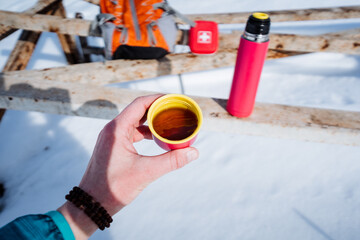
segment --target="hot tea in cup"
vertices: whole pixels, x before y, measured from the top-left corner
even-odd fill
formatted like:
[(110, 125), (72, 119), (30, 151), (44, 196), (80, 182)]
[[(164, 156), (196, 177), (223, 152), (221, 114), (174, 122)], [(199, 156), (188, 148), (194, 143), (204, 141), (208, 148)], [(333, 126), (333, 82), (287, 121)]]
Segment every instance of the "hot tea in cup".
[(190, 146), (195, 140), (202, 123), (202, 115), (201, 110), (197, 103), (192, 99), (184, 95), (176, 94), (169, 94), (161, 97), (154, 102), (149, 109), (147, 117), (150, 130), (156, 143), (165, 150), (169, 150), (183, 148)]

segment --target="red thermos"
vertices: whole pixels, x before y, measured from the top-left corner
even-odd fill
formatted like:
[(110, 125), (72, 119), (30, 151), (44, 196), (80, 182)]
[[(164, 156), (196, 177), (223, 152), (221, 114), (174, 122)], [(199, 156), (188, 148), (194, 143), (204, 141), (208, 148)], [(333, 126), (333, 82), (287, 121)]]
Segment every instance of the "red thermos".
[(227, 110), (231, 115), (242, 118), (250, 116), (253, 110), (255, 101), (256, 94), (269, 43), (270, 17), (264, 13), (254, 13), (249, 18), (246, 25), (245, 31), (241, 38), (238, 50), (235, 68), (231, 90), (227, 106)]

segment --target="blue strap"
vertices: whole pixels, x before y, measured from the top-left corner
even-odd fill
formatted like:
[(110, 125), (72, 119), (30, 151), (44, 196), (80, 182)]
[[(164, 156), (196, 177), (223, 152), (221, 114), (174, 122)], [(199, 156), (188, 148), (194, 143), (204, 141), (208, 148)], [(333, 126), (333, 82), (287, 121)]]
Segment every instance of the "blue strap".
[(75, 238), (71, 229), (68, 223), (65, 218), (60, 212), (56, 211), (51, 211), (45, 214), (50, 217), (54, 222), (57, 226), (61, 233), (62, 233), (64, 240), (75, 240)]

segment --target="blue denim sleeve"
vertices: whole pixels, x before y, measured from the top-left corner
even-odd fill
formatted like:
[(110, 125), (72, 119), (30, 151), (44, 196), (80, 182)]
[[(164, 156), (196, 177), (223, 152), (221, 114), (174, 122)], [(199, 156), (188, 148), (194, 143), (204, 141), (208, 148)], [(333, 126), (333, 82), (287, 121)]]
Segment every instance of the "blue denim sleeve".
[(41, 240), (45, 239), (50, 240), (75, 240), (74, 236), (69, 225), (66, 221), (62, 214), (56, 211), (53, 211), (46, 214), (28, 215), (20, 217), (0, 228), (0, 240), (15, 240), (26, 239)]

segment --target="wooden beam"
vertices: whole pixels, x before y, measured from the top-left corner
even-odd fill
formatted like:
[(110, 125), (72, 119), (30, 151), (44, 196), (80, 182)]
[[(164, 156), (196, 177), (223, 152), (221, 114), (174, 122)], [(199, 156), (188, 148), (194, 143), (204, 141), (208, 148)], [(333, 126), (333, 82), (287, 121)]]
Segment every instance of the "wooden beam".
[[(79, 83), (97, 85), (103, 85), (111, 83), (125, 82), (134, 80), (152, 78), (165, 75), (175, 75), (189, 72), (202, 71), (222, 67), (234, 66), (236, 55), (236, 51), (222, 51), (210, 56), (204, 55), (182, 54), (172, 54), (161, 60), (115, 60), (103, 62), (98, 62), (79, 64), (71, 66), (60, 67), (48, 69), (24, 71), (8, 72), (2, 74), (2, 78), (9, 80), (14, 79), (30, 79), (39, 80), (43, 79), (47, 80)], [(280, 51), (269, 51), (268, 59), (272, 59), (287, 56), (294, 54)]]
[[(16, 71), (25, 69), (29, 61), (36, 46), (38, 40), (42, 32), (35, 32), (31, 31), (23, 30), (5, 65), (3, 69), (4, 72), (11, 71)], [(61, 2), (61, 1), (40, 0), (33, 8), (26, 12), (31, 12), (40, 11), (41, 13), (50, 15), (57, 14), (65, 17), (65, 11)]]
[[(101, 85), (109, 83), (129, 81), (139, 79), (148, 78), (156, 76), (168, 75), (171, 71), (171, 65), (167, 64), (167, 61), (136, 61), (137, 65), (125, 60), (116, 60), (114, 61), (106, 62), (106, 64), (98, 63), (83, 64), (74, 66), (69, 66), (57, 68), (41, 70), (19, 71), (13, 74), (5, 73), (2, 77), (11, 79), (11, 77), (20, 78), (29, 78), (41, 80), (42, 78), (50, 80), (58, 80), (66, 82), (68, 81), (80, 83), (78, 82), (95, 85)], [(272, 59), (290, 56), (302, 53), (298, 53), (273, 50), (269, 50), (267, 58)], [(213, 67), (213, 64), (204, 64), (200, 65), (200, 68), (193, 64), (187, 64), (187, 70), (198, 71), (209, 69)], [(232, 67), (236, 57), (236, 53), (231, 54), (227, 54), (227, 62), (224, 57), (221, 64), (227, 64)], [(0, 109), (0, 121), (5, 111), (5, 109)], [(172, 74), (180, 74), (181, 68), (177, 68), (177, 72)], [(97, 53), (104, 52), (100, 49), (95, 49)], [(157, 67), (157, 72), (153, 71), (152, 66)], [(127, 68), (132, 66), (133, 71), (126, 70)], [(193, 62), (197, 60), (190, 58), (189, 60)], [(143, 72), (144, 69), (148, 69), (148, 71)], [(89, 49), (82, 49), (86, 52)], [(216, 66), (220, 63), (215, 62)], [(106, 75), (110, 78), (105, 78)], [(207, 59), (203, 58), (201, 59), (205, 60)]]
[[(360, 112), (351, 112), (289, 106), (261, 103), (257, 103), (253, 114), (249, 118), (241, 119), (230, 116), (225, 109), (226, 100), (201, 97), (193, 97), (198, 102), (203, 112), (204, 120), (203, 130), (229, 133), (234, 134), (243, 134), (309, 141), (360, 146)], [(112, 119), (127, 105), (138, 96), (150, 94), (150, 92), (77, 84), (43, 80), (24, 79), (16, 79), (9, 81), (2, 79), (0, 83), (0, 107), (11, 109), (33, 111), (97, 118)]]
[[(61, 44), (64, 53), (68, 63), (71, 64), (75, 64), (83, 62), (80, 56), (79, 52), (77, 48), (75, 36), (67, 34), (65, 34), (57, 33), (57, 35)], [(66, 18), (66, 12), (64, 7), (62, 3), (60, 3), (57, 8), (54, 14), (56, 16), (58, 16), (64, 19)]]
[[(3, 70), (4, 72), (9, 71), (15, 71), (22, 70), (26, 69), (26, 67), (29, 61), (34, 50), (41, 33), (37, 32), (28, 31), (24, 30), (21, 35), (9, 57), (7, 61)], [(0, 123), (6, 111), (6, 109), (4, 109), (0, 108)]]
[[(41, 32), (35, 32), (31, 31), (23, 30), (4, 67), (3, 70), (4, 72), (11, 71), (17, 71), (26, 69), (26, 67), (30, 59), (35, 48), (39, 38), (40, 38)], [(47, 7), (47, 8), (40, 10), (43, 11), (47, 10), (44, 14), (54, 14), (56, 6), (55, 4), (51, 4), (51, 8)], [(0, 122), (5, 113), (6, 109), (0, 109)], [(40, 2), (45, 2), (40, 0), (36, 6), (38, 6)], [(58, 4), (62, 5), (60, 1)]]
[[(306, 36), (286, 34), (271, 34), (270, 38), (270, 49), (275, 49), (279, 50), (309, 52), (318, 51), (337, 52), (351, 54), (360, 54), (360, 43), (358, 39), (341, 38), (334, 36)], [(89, 36), (90, 21), (79, 19), (63, 19), (56, 16), (38, 15), (34, 15), (34, 16), (26, 14), (1, 11), (0, 14), (0, 24), (17, 28), (21, 27), (27, 30), (40, 31), (47, 31), (65, 34), (69, 34), (83, 36)], [(241, 31), (229, 34), (220, 34), (220, 48), (233, 49), (238, 47)]]
[(351, 39), (355, 40), (356, 39), (360, 39), (360, 28), (355, 28), (357, 29), (352, 29), (340, 31), (335, 32), (331, 33), (325, 34), (322, 36), (327, 36), (336, 38)]
[(8, 11), (0, 11), (0, 27), (21, 28), (26, 30), (39, 31), (53, 32), (62, 34), (66, 34), (82, 36), (89, 36), (89, 32), (91, 21), (80, 19), (65, 19), (61, 17), (57, 16), (53, 16), (38, 14), (33, 15), (31, 14), (10, 12)]
[[(62, 1), (60, 0), (39, 0), (35, 6), (29, 9), (22, 13), (30, 14), (28, 15), (41, 14), (46, 13), (52, 9), (56, 6)], [(2, 26), (0, 23), (0, 40), (1, 40), (11, 34), (17, 30), (18, 29), (7, 26)]]
[[(308, 54), (310, 52), (294, 51), (287, 51), (281, 50), (269, 49), (267, 53), (266, 60), (278, 59), (281, 58), (287, 57), (300, 55), (304, 54)], [(235, 66), (235, 63), (234, 64)]]
[[(1, 11), (0, 16), (0, 40), (14, 31), (18, 28), (37, 31), (44, 31), (57, 32), (65, 34), (72, 34), (82, 36), (89, 36), (90, 21), (75, 19), (69, 19), (63, 20), (58, 23), (59, 18), (50, 17), (50, 18), (36, 16), (32, 17), (36, 12), (41, 13), (45, 7), (50, 7), (54, 4), (60, 2), (60, 0), (42, 0), (33, 10), (22, 13), (16, 13)], [(291, 21), (318, 20), (348, 18), (360, 18), (360, 6), (354, 6), (352, 7), (342, 7), (328, 8), (278, 11), (269, 11), (272, 21), (272, 22)], [(245, 13), (208, 14), (188, 15), (193, 20), (209, 20), (224, 24), (235, 23), (245, 23), (250, 13), (251, 12)], [(10, 31), (8, 29), (16, 29)]]
[(7, 61), (3, 70), (4, 72), (9, 71), (13, 71), (24, 70), (26, 67), (36, 46), (36, 44), (40, 36), (41, 32), (36, 32), (24, 30), (21, 34), (16, 44)]
[(288, 34), (284, 34), (278, 35), (274, 34), (270, 36), (270, 41), (269, 48), (272, 49), (291, 51), (316, 52), (335, 52), (349, 54), (360, 54), (360, 39), (352, 39), (344, 38), (329, 36), (303, 36)]
[[(269, 11), (263, 11), (269, 14), (272, 22), (302, 21), (317, 20), (349, 19), (350, 18), (360, 18), (360, 6), (349, 6), (345, 7), (321, 8), (303, 9), (291, 10)], [(241, 13), (234, 13), (212, 14), (197, 14), (187, 15), (192, 21), (199, 20), (203, 20), (214, 21), (220, 24), (227, 24), (246, 23), (247, 19), (254, 12), (245, 12)]]
[[(286, 34), (270, 34), (270, 40), (269, 49), (283, 50), (288, 51), (315, 52), (334, 52), (350, 54), (360, 54), (360, 40), (357, 38), (360, 34), (360, 29), (352, 29), (337, 34), (335, 33), (313, 36), (302, 35)], [(232, 49), (236, 49), (238, 46), (241, 32), (234, 32), (230, 34), (220, 34), (220, 48)]]
[[(289, 10), (271, 11), (263, 11), (270, 15), (272, 22), (297, 21), (320, 20), (342, 19), (351, 18), (360, 18), (360, 6), (348, 6), (346, 7), (320, 8), (304, 9)], [(195, 14), (185, 15), (194, 21), (197, 20), (202, 20), (213, 21), (217, 22), (221, 24), (245, 23), (252, 12), (239, 12), (235, 13), (231, 13), (209, 14)], [(93, 4), (99, 5), (100, 0), (83, 0)]]

